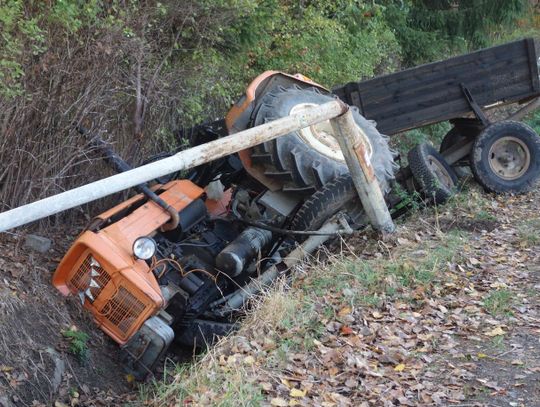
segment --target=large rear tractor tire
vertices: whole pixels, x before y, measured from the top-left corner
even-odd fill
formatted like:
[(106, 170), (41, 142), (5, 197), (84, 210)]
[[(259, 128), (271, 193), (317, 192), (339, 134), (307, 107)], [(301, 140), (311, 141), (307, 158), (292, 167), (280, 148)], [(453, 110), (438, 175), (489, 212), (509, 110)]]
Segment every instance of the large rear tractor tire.
[[(344, 158), (329, 121), (325, 121), (286, 135), (260, 145), (254, 148), (251, 158), (253, 163), (263, 166), (265, 175), (280, 182), (284, 191), (312, 194), (326, 184), (337, 177), (348, 172)], [(323, 94), (316, 88), (302, 89), (298, 87), (285, 88), (279, 87), (264, 96), (254, 119), (254, 125), (260, 125), (310, 108), (334, 100), (331, 95)], [(383, 192), (389, 192), (389, 180), (393, 179), (396, 166), (386, 138), (377, 131), (374, 125), (359, 114), (357, 109), (353, 107), (352, 112), (357, 124), (369, 138), (372, 165)]]

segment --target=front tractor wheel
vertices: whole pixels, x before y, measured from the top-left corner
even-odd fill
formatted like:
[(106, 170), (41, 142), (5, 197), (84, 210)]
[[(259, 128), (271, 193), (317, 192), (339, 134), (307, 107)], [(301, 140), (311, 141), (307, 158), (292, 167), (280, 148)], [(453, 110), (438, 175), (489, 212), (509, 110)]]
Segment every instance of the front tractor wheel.
[(499, 193), (522, 193), (530, 191), (540, 177), (540, 138), (533, 129), (521, 122), (509, 121), (502, 121), (493, 124), (482, 131), (474, 142), (471, 155), (471, 167), (476, 180), (488, 191)]
[[(264, 170), (264, 175), (279, 182), (283, 190), (307, 195), (311, 194), (339, 176), (349, 172), (329, 120), (291, 133), (255, 147), (252, 151), (252, 164), (261, 166)], [(252, 125), (260, 125), (335, 100), (331, 95), (323, 94), (316, 88), (302, 89), (298, 87), (285, 88), (279, 87), (264, 95)], [(356, 123), (368, 137), (369, 143), (368, 149), (375, 172), (383, 191), (388, 192), (388, 181), (394, 177), (395, 164), (386, 138), (377, 131), (374, 125), (359, 114), (356, 108), (351, 108)]]

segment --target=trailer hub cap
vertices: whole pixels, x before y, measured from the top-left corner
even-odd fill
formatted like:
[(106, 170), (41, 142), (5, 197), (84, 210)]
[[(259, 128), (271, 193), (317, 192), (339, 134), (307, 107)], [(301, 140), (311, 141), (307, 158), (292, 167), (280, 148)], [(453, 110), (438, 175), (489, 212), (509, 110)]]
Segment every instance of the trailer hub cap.
[(529, 149), (523, 141), (513, 136), (507, 136), (499, 139), (491, 146), (488, 157), (490, 166), (493, 172), (498, 176), (506, 180), (514, 180), (520, 178), (529, 168), (531, 159)]
[[(335, 161), (345, 162), (345, 159), (341, 150), (338, 142), (334, 135), (333, 129), (329, 120), (324, 121), (299, 130), (298, 132), (303, 141), (316, 151)], [(312, 103), (301, 103), (296, 105), (290, 110), (290, 114), (301, 113), (319, 105)], [(371, 159), (373, 152), (371, 144), (367, 138), (363, 137), (368, 156)]]

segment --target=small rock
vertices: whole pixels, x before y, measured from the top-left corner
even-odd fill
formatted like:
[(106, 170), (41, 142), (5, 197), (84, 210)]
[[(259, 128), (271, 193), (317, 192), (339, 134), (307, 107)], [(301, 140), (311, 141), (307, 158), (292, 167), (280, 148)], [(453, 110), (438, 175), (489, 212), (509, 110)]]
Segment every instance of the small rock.
[(52, 245), (52, 241), (50, 239), (36, 235), (30, 234), (26, 236), (24, 246), (38, 252), (42, 253), (46, 253), (50, 249)]
[(54, 392), (57, 392), (62, 382), (62, 378), (65, 371), (65, 362), (55, 350), (51, 348), (47, 348), (47, 353), (49, 353), (51, 357), (54, 361), (55, 367), (51, 382), (52, 386)]

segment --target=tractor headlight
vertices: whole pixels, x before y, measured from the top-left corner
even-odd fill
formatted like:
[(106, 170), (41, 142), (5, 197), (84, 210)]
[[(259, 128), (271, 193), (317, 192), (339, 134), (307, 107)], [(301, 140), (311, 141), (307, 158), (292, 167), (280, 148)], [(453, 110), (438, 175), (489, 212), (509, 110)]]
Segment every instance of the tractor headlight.
[(153, 257), (156, 252), (157, 247), (156, 243), (153, 238), (148, 237), (144, 236), (136, 239), (134, 243), (132, 248), (134, 256), (138, 259), (147, 260)]

